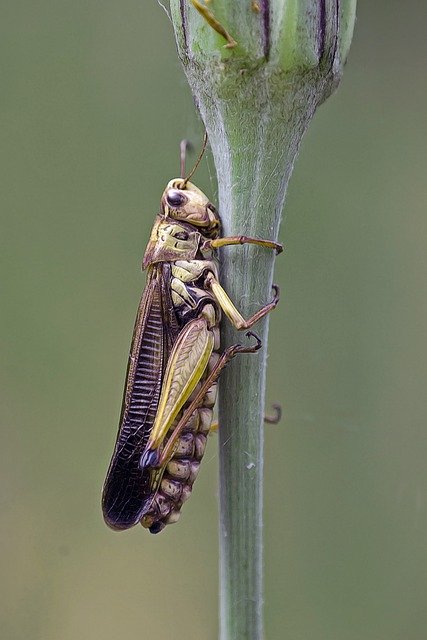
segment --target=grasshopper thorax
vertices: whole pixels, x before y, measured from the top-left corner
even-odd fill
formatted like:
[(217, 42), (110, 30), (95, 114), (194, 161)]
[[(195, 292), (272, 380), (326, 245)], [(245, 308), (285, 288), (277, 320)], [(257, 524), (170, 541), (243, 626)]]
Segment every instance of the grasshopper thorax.
[(157, 262), (173, 262), (179, 260), (192, 260), (196, 258), (204, 241), (218, 237), (220, 230), (220, 221), (217, 211), (203, 192), (190, 182), (182, 178), (176, 178), (169, 182), (161, 198), (161, 211), (155, 221), (143, 260), (143, 269)]

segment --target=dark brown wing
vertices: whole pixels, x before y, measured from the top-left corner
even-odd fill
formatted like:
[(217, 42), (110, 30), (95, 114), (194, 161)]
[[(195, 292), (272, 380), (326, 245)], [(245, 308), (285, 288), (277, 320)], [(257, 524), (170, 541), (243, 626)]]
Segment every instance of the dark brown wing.
[(140, 458), (152, 428), (157, 410), (165, 367), (172, 345), (178, 332), (176, 321), (170, 298), (166, 264), (153, 268), (141, 299), (136, 320), (127, 373), (119, 430), (115, 448), (104, 485), (102, 502), (104, 518), (107, 524), (114, 529), (126, 529), (138, 523), (145, 505), (151, 494), (149, 470), (141, 470), (139, 466)]

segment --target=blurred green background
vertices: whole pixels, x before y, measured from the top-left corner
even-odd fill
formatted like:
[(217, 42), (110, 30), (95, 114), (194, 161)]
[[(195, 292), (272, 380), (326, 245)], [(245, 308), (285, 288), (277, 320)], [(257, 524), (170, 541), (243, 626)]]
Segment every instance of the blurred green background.
[[(156, 537), (137, 528), (119, 535), (103, 525), (99, 503), (100, 491), (116, 433), (127, 356), (136, 307), (144, 280), (138, 267), (163, 187), (178, 171), (178, 142), (183, 136), (199, 141), (201, 129), (176, 55), (170, 22), (156, 1), (24, 0), (4, 3), (1, 28), (2, 324), (2, 526), (0, 543), (2, 558), (0, 638), (7, 640), (105, 640), (139, 638), (214, 640), (217, 636), (217, 440), (212, 439), (193, 495), (179, 524)], [(427, 635), (426, 306), (426, 24), (427, 10), (423, 2), (360, 1), (354, 42), (340, 91), (321, 108), (306, 136), (290, 187), (281, 237), (288, 251), (277, 260), (277, 276), (285, 295), (271, 320), (268, 398), (283, 403), (286, 415), (280, 426), (267, 428), (265, 501), (266, 635), (270, 640), (423, 640)], [(212, 161), (198, 172), (197, 183), (215, 200)]]

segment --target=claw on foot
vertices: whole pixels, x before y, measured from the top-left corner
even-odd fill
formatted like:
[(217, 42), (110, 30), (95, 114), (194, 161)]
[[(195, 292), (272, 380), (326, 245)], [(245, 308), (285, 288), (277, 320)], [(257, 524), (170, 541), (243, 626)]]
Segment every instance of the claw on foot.
[(272, 304), (273, 302), (276, 306), (277, 305), (280, 299), (280, 289), (278, 285), (277, 284), (273, 284), (272, 287), (273, 293), (273, 297)]
[(281, 419), (282, 413), (282, 409), (280, 404), (273, 404), (272, 407), (275, 412), (274, 415), (268, 414), (267, 413), (264, 417), (264, 422), (268, 424), (272, 424), (274, 425), (279, 423)]

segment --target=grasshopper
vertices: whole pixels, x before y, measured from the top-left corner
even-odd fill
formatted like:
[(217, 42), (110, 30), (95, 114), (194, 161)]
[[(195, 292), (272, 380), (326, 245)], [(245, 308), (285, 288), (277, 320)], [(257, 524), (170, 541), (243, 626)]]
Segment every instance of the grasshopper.
[(191, 173), (185, 178), (185, 145), (181, 149), (181, 177), (169, 181), (162, 195), (160, 209), (155, 221), (142, 263), (147, 272), (147, 280), (138, 309), (129, 359), (118, 435), (103, 490), (102, 506), (105, 521), (112, 529), (123, 530), (140, 523), (152, 533), (159, 533), (166, 525), (179, 520), (182, 505), (189, 498), (203, 456), (209, 431), (213, 429), (212, 416), (217, 393), (217, 380), (225, 365), (239, 353), (255, 353), (261, 346), (261, 341), (255, 333), (247, 331), (246, 335), (251, 341), (247, 346), (235, 344), (220, 352), (220, 326), (222, 311), (237, 330), (247, 330), (277, 306), (280, 290), (273, 284), (274, 298), (247, 320), (243, 318), (219, 282), (215, 253), (218, 248), (230, 245), (253, 244), (280, 252), (283, 246), (272, 241), (244, 236), (220, 237), (220, 215), (204, 193), (189, 181), (201, 160), (207, 141), (206, 135), (203, 148)]

